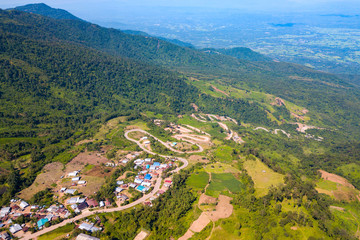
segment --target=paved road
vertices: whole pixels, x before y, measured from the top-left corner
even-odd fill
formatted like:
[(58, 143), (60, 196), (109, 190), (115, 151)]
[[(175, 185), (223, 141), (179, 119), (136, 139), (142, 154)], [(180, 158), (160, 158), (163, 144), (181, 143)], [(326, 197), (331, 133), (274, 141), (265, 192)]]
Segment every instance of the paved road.
[[(98, 210), (94, 211), (89, 211), (88, 209), (84, 210), (81, 214), (73, 218), (64, 220), (64, 221), (58, 224), (54, 225), (32, 234), (29, 232), (24, 235), (22, 239), (27, 240), (34, 239), (44, 234), (52, 231), (60, 227), (64, 226), (68, 223), (82, 219), (98, 213), (106, 213), (111, 212), (120, 211), (134, 207), (139, 204), (142, 203), (148, 199), (155, 196), (161, 185), (162, 179), (160, 176), (157, 180), (153, 190), (148, 194), (145, 195), (141, 198), (131, 203), (124, 206), (120, 206), (115, 208), (103, 209)], [(128, 133), (135, 131), (139, 131), (140, 129), (128, 130), (130, 131), (125, 132), (125, 136), (127, 139), (136, 143), (145, 151), (151, 154), (156, 154), (145, 148), (137, 141), (128, 137)], [(176, 158), (184, 163), (184, 164), (180, 167), (170, 172), (178, 172), (182, 169), (188, 166), (188, 161), (183, 158)], [(144, 132), (149, 135), (153, 137), (160, 142), (166, 146), (163, 142), (145, 131), (141, 129), (141, 132)], [(165, 158), (172, 158), (173, 156), (158, 155)]]

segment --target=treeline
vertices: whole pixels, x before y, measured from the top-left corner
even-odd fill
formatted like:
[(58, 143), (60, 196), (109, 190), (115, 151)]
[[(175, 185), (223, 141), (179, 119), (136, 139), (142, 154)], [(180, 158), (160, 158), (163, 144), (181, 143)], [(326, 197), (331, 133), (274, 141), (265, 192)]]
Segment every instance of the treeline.
[[(192, 204), (196, 198), (187, 187), (185, 183), (189, 173), (181, 171), (181, 173), (173, 177), (173, 186), (157, 199), (153, 201), (153, 207), (142, 206), (125, 212), (115, 212), (110, 215), (100, 215), (101, 222), (104, 222), (104, 233), (98, 233), (98, 236), (107, 239), (130, 239), (134, 238), (140, 229), (145, 229), (152, 232), (148, 239), (169, 239), (172, 237), (178, 238), (184, 234), (189, 226), (182, 219), (188, 211), (192, 208)], [(111, 220), (112, 224), (109, 224), (109, 220)]]
[[(302, 226), (313, 227), (317, 226), (330, 237), (333, 239), (348, 239), (354, 240), (356, 238), (350, 234), (351, 230), (336, 221), (329, 208), (332, 200), (324, 194), (319, 194), (316, 190), (312, 182), (304, 182), (299, 178), (289, 174), (285, 178), (286, 185), (271, 189), (267, 195), (261, 198), (256, 198), (251, 194), (239, 194), (233, 199), (233, 204), (247, 208), (250, 212), (245, 216), (241, 216), (243, 222), (242, 227), (249, 227), (255, 231), (257, 239), (266, 238), (270, 236), (274, 237), (274, 232), (271, 233), (271, 229), (281, 227), (281, 230), (276, 232), (276, 237), (283, 237), (292, 238), (292, 233), (285, 230), (285, 225), (294, 226)], [(292, 205), (297, 211), (286, 211), (281, 208), (284, 201), (290, 201)], [(308, 239), (315, 239), (313, 237)]]

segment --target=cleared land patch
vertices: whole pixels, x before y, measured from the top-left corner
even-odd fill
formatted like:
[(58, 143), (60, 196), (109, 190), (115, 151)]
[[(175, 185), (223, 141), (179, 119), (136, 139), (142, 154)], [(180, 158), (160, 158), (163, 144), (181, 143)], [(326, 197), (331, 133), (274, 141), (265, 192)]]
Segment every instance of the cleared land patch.
[(213, 163), (215, 164), (210, 164), (205, 167), (205, 171), (211, 173), (232, 173), (236, 174), (240, 173), (240, 171), (234, 167), (230, 166), (232, 165), (221, 163)]
[(209, 174), (205, 172), (201, 171), (202, 172), (194, 173), (188, 178), (186, 182), (187, 184), (195, 189), (201, 190), (205, 188), (205, 187), (208, 183), (209, 179)]
[(320, 193), (323, 193), (330, 196), (335, 198), (337, 200), (342, 201), (346, 201), (348, 202), (358, 200), (360, 201), (359, 193), (360, 193), (355, 187), (344, 178), (335, 174), (329, 173), (325, 171), (321, 170), (318, 171), (322, 174), (322, 179), (318, 182), (316, 186), (316, 190)]
[(258, 198), (267, 194), (270, 187), (273, 186), (277, 186), (281, 184), (284, 184), (284, 175), (275, 172), (259, 160), (257, 159), (256, 161), (250, 160), (244, 162), (244, 167), (254, 182), (254, 185), (256, 190), (255, 194)]
[(19, 197), (23, 199), (28, 200), (35, 194), (47, 188), (52, 188), (52, 186), (51, 185), (56, 183), (60, 178), (63, 174), (63, 169), (64, 165), (62, 163), (56, 162), (55, 163), (51, 163), (46, 165), (43, 169), (42, 173), (38, 175), (33, 184), (29, 187), (20, 192), (20, 193)]
[(244, 187), (243, 183), (236, 179), (233, 174), (229, 173), (212, 173), (212, 178), (210, 183), (206, 190), (206, 194), (213, 197), (218, 197), (221, 192), (225, 191), (229, 191), (232, 193), (237, 193), (241, 191)]

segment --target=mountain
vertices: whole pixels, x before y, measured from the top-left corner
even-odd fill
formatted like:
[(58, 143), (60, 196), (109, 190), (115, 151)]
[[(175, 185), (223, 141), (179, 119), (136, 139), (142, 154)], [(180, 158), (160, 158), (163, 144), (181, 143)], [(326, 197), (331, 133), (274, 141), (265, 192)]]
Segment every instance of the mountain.
[[(270, 62), (257, 62), (244, 60), (222, 54), (210, 54), (194, 49), (181, 47), (153, 37), (127, 34), (118, 30), (105, 28), (89, 23), (81, 21), (61, 21), (16, 11), (2, 11), (1, 14), (4, 19), (11, 19), (11, 21), (3, 21), (1, 27), (4, 32), (16, 34), (39, 41), (64, 41), (105, 52), (113, 56), (127, 58), (153, 65), (165, 67), (172, 71), (175, 70), (200, 81), (188, 81), (188, 83), (197, 87), (202, 92), (215, 96), (214, 92), (208, 92), (210, 85), (231, 86), (236, 90), (264, 92), (283, 99), (308, 110), (310, 118), (309, 124), (317, 125), (334, 129), (341, 129), (349, 136), (357, 138), (360, 131), (355, 120), (360, 117), (360, 94), (358, 88), (345, 79), (335, 75), (321, 72), (299, 65), (286, 63)], [(291, 109), (287, 108), (288, 113), (280, 114), (280, 119), (286, 118), (288, 123), (294, 121), (292, 116), (299, 115)], [(282, 110), (269, 107), (270, 101), (267, 106), (260, 106), (266, 111), (273, 115)], [(234, 97), (237, 99), (248, 100), (246, 95), (241, 94)], [(219, 99), (227, 97), (223, 94)], [(224, 113), (228, 110), (220, 110)]]
[[(119, 163), (129, 153), (139, 152), (141, 145), (127, 140), (124, 135), (128, 129), (143, 128), (167, 142), (174, 142), (193, 151), (201, 147), (174, 138), (165, 128), (173, 129), (176, 134), (181, 133), (171, 123), (193, 126), (200, 130), (189, 136), (192, 141), (201, 135), (203, 152), (178, 154), (149, 138), (152, 154), (144, 153), (136, 157), (165, 160), (156, 154), (167, 154), (189, 159), (189, 166), (172, 177), (172, 187), (151, 202), (152, 207), (142, 205), (132, 210), (99, 215), (103, 230), (93, 234), (99, 237), (133, 239), (143, 228), (155, 239), (180, 238), (203, 212), (218, 213), (213, 224), (204, 225), (204, 231), (194, 234), (194, 238), (204, 239), (210, 236), (230, 236), (235, 239), (245, 235), (247, 239), (341, 239), (352, 239), (358, 230), (354, 223), (359, 219), (352, 212), (360, 213), (356, 201), (360, 184), (359, 140), (360, 94), (356, 77), (349, 81), (344, 77), (316, 71), (300, 65), (269, 61), (248, 49), (214, 50), (208, 52), (179, 46), (154, 37), (128, 34), (118, 30), (104, 28), (84, 21), (56, 19), (16, 10), (0, 11), (0, 204), (7, 204), (14, 197), (23, 198), (19, 190), (28, 190), (31, 204), (44, 206), (61, 205), (67, 197), (58, 196), (61, 186), (74, 187), (69, 178), (61, 179), (62, 171), (81, 168), (81, 176), (90, 185), (78, 187), (80, 194), (98, 201), (108, 199), (115, 205), (117, 180), (123, 175), (129, 183), (143, 168), (136, 169), (132, 160), (126, 166)], [(354, 186), (340, 178), (340, 185), (317, 176), (320, 168), (347, 178)], [(123, 205), (141, 198), (142, 193), (130, 189), (131, 197)], [(231, 117), (216, 121), (204, 113)], [(163, 176), (170, 177), (172, 167), (159, 174), (159, 181)], [(50, 176), (52, 170), (60, 176), (43, 180), (45, 175)], [(71, 161), (80, 154), (86, 162)], [(301, 127), (310, 129), (305, 133), (295, 129)], [(129, 136), (133, 138), (143, 138), (142, 133)], [(201, 203), (200, 196), (206, 196), (208, 202)], [(203, 119), (197, 120), (190, 116), (194, 113)], [(236, 134), (243, 142), (234, 142)], [(119, 164), (113, 167), (107, 166), (109, 162)], [(19, 223), (32, 221), (25, 217)], [(179, 161), (171, 161), (171, 166), (177, 165)], [(226, 216), (218, 210), (226, 209)]]
[(17, 10), (26, 12), (33, 13), (49, 17), (56, 19), (78, 20), (82, 20), (81, 19), (73, 15), (67, 11), (62, 9), (58, 9), (52, 8), (47, 5), (43, 3), (39, 3), (35, 4), (30, 4), (22, 6), (19, 6), (15, 8)]
[[(171, 43), (175, 44), (182, 47), (195, 48), (191, 43), (184, 42), (177, 39), (170, 39), (162, 37), (157, 37), (157, 38), (168, 42)], [(127, 30), (123, 30), (121, 31), (127, 34), (136, 35), (138, 35), (148, 37), (154, 37), (146, 33), (141, 31)]]
[(234, 57), (240, 59), (250, 61), (271, 61), (272, 59), (266, 56), (256, 52), (248, 48), (242, 47), (237, 47), (235, 48), (228, 48), (218, 49), (208, 48), (201, 50), (203, 51), (210, 54), (222, 54)]

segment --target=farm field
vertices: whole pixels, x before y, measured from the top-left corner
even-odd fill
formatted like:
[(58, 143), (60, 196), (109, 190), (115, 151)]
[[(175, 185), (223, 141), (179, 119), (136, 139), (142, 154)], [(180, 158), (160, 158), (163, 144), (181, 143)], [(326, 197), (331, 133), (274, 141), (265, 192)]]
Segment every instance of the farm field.
[(267, 194), (270, 187), (273, 186), (277, 186), (284, 183), (284, 175), (275, 172), (268, 167), (263, 163), (260, 160), (256, 159), (255, 161), (251, 160), (248, 160), (244, 162), (244, 167), (254, 182), (255, 188), (256, 189), (255, 196), (259, 197), (263, 196)]
[(230, 173), (212, 173), (211, 176), (211, 181), (209, 185), (206, 190), (206, 194), (213, 197), (218, 197), (220, 193), (225, 192), (238, 193), (242, 191), (244, 187), (245, 186)]
[(191, 175), (187, 180), (186, 182), (187, 184), (188, 185), (194, 189), (199, 190), (203, 190), (208, 183), (209, 179), (209, 174), (203, 171), (201, 171), (197, 173), (196, 172)]

